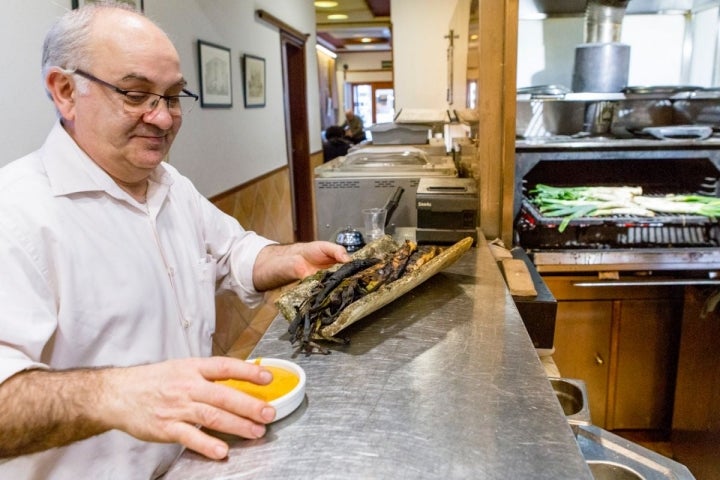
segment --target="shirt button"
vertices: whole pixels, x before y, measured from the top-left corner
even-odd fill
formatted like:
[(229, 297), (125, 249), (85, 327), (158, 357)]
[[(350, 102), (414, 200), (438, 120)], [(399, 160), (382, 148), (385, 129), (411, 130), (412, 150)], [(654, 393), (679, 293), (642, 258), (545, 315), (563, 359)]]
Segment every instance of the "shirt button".
[(182, 321), (183, 328), (188, 329), (190, 325), (190, 322), (187, 320), (183, 320), (183, 323)]
[(173, 276), (175, 272), (175, 269), (172, 267), (168, 267), (168, 272), (170, 276)]

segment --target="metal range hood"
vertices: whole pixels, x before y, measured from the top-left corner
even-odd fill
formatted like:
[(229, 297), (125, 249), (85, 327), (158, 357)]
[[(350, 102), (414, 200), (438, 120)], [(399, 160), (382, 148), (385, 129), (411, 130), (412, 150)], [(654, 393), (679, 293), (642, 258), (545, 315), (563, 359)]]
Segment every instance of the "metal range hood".
[(572, 90), (576, 92), (619, 92), (627, 87), (630, 61), (630, 46), (620, 43), (623, 18), (630, 0), (588, 0), (585, 14), (584, 43), (577, 46), (575, 52), (575, 59), (572, 82)]
[[(521, 19), (528, 18), (536, 18), (540, 16), (577, 16), (585, 13), (588, 0), (519, 0), (519, 15)], [(631, 0), (627, 6), (626, 13), (631, 14), (655, 14), (669, 11), (682, 12), (694, 12), (717, 5), (717, 0)]]
[(621, 41), (621, 35), (622, 23), (628, 4), (631, 0), (588, 0), (585, 15), (584, 38), (584, 43), (616, 43)]

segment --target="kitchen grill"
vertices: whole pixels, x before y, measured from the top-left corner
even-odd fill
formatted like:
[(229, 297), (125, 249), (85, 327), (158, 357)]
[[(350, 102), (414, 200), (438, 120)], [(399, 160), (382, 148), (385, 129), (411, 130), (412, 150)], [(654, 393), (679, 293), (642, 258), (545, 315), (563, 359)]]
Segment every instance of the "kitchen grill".
[(562, 217), (545, 217), (526, 196), (522, 202), (521, 210), (516, 222), (516, 230), (520, 244), (530, 249), (593, 248), (711, 247), (717, 247), (720, 232), (717, 221), (701, 215), (665, 214), (649, 217), (626, 215), (620, 215), (589, 217), (580, 217), (573, 219), (565, 229), (560, 228)]
[(647, 271), (662, 270), (684, 276), (688, 270), (713, 272), (720, 269), (720, 219), (699, 215), (658, 213), (654, 216), (619, 215), (605, 216), (582, 216), (574, 218), (561, 228), (562, 217), (544, 216), (533, 202), (531, 192), (539, 183), (559, 187), (596, 186), (640, 186), (644, 195), (699, 194), (720, 197), (720, 143), (714, 136), (706, 140), (590, 139), (586, 141), (533, 144), (517, 143), (514, 211), (514, 244), (526, 250), (540, 272)]

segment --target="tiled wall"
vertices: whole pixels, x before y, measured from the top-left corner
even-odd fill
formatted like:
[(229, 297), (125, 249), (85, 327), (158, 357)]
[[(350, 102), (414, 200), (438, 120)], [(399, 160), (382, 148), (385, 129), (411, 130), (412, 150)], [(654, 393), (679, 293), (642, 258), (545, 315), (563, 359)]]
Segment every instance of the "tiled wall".
[[(281, 243), (290, 243), (294, 241), (289, 169), (285, 167), (277, 170), (224, 194), (211, 198), (212, 202), (224, 212), (236, 218), (245, 229), (251, 230)], [(216, 298), (216, 309), (217, 321), (213, 347), (213, 354), (246, 358), (277, 314), (277, 310), (273, 303), (280, 291), (273, 291), (267, 293), (264, 305), (254, 309), (248, 309), (234, 294), (222, 294)], [(312, 168), (322, 162), (322, 152), (311, 155)]]
[(291, 213), (291, 198), (288, 167), (270, 173), (265, 176), (241, 186), (230, 192), (211, 199), (216, 206), (226, 213), (236, 218), (245, 229), (254, 231), (264, 236), (282, 243), (289, 243), (293, 241), (293, 229)]
[[(229, 192), (211, 199), (216, 206), (226, 213), (236, 218), (245, 229), (254, 231), (264, 236), (282, 243), (291, 243), (293, 239), (289, 174), (288, 168), (283, 168)], [(233, 294), (223, 294), (217, 297), (216, 302), (217, 323), (212, 353), (219, 355), (227, 355), (246, 358), (269, 324), (278, 312), (272, 303), (277, 293), (269, 292), (266, 296), (265, 304), (255, 309), (248, 308)]]

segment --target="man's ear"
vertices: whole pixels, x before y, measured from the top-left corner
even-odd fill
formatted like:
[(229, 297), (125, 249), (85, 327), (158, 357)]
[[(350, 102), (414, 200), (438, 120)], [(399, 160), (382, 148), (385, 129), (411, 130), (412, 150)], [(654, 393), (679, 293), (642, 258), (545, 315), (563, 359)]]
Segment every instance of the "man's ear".
[(66, 120), (72, 120), (75, 113), (75, 98), (78, 93), (76, 87), (74, 80), (68, 75), (56, 70), (51, 70), (46, 76), (45, 81), (47, 90), (62, 118)]

